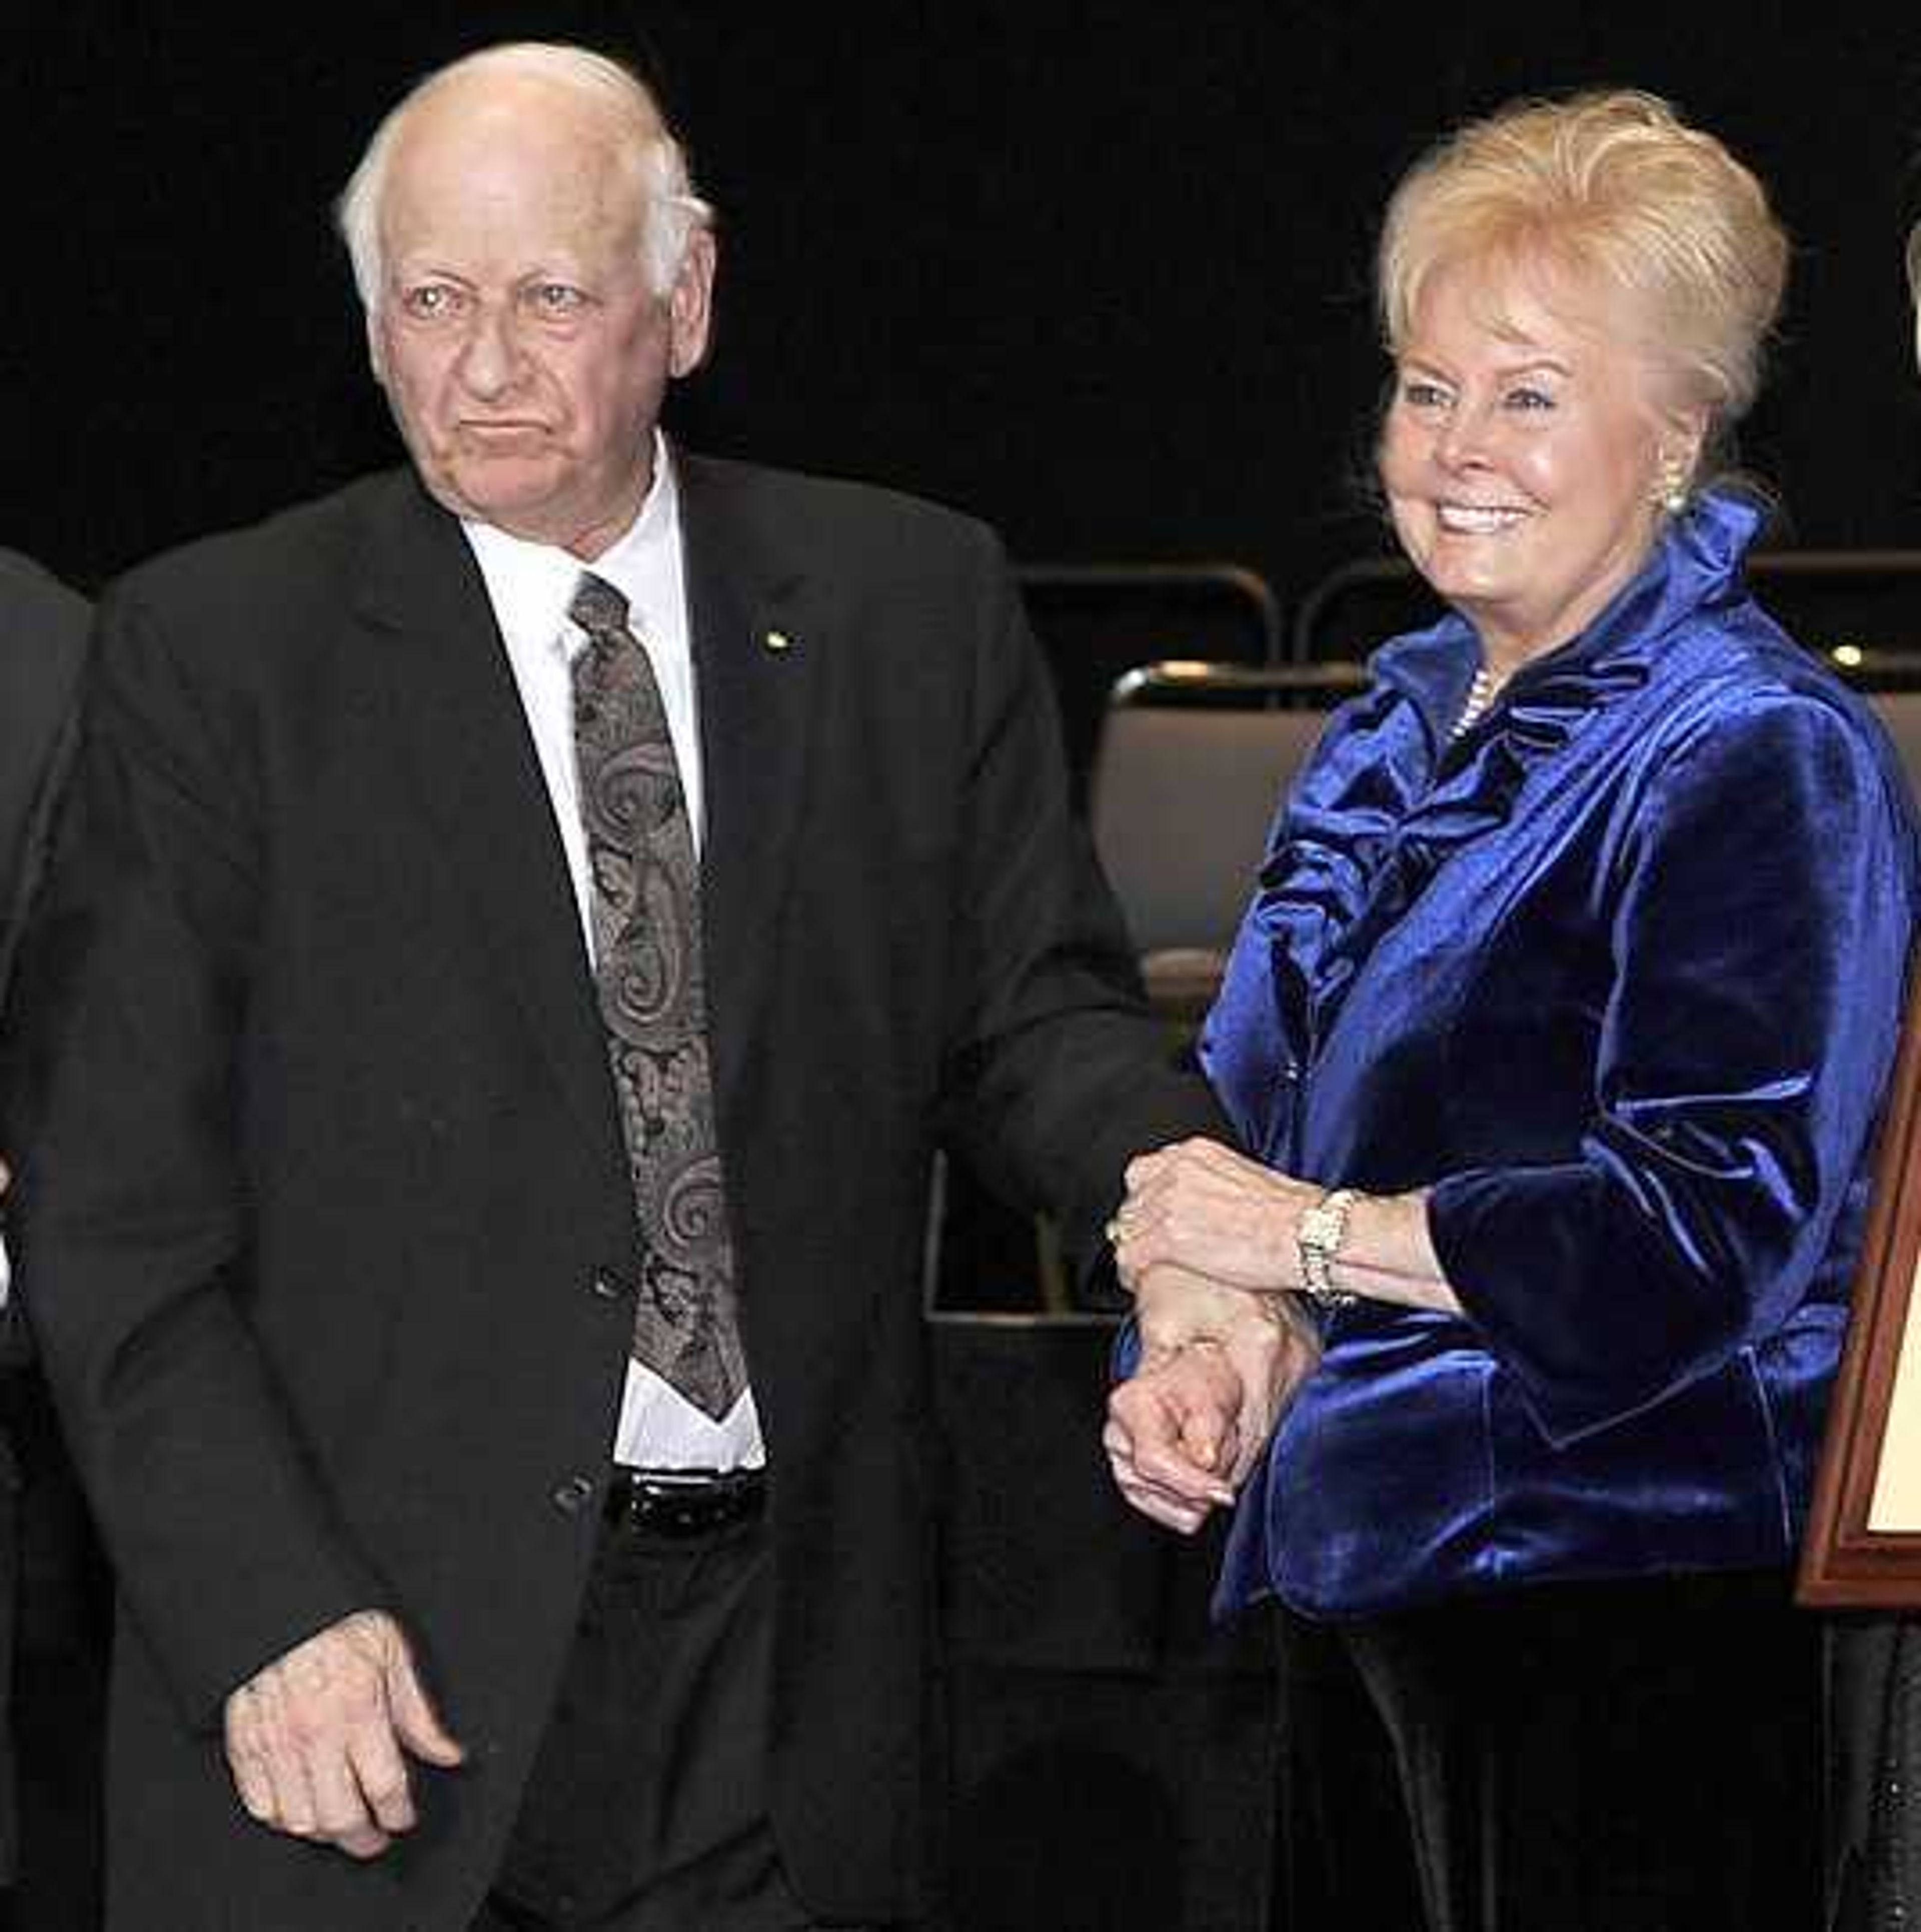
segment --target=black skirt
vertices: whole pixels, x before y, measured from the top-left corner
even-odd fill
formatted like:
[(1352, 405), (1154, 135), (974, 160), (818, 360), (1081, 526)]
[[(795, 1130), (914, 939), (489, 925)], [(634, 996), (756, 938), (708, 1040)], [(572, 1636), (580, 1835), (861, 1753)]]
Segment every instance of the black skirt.
[(1281, 1612), (1280, 1798), (1271, 1924), (1279, 1932), (1814, 1932), (1823, 1923), (1822, 1624), (1792, 1605), (1788, 1576), (1768, 1572), (1522, 1588), (1389, 1616), (1325, 1624)]

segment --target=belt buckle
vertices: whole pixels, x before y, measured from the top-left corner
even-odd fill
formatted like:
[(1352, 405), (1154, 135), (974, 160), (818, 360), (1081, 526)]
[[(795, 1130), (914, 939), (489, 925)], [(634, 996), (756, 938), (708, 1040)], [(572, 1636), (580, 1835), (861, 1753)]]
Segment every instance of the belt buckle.
[(618, 1468), (608, 1491), (606, 1518), (611, 1525), (678, 1540), (707, 1534), (758, 1514), (764, 1498), (764, 1477), (758, 1468), (729, 1471)]

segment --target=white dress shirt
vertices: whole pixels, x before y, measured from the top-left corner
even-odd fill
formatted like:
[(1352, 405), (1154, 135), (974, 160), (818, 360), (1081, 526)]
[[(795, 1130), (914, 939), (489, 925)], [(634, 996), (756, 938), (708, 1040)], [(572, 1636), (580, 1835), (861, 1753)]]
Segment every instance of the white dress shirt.
[[(590, 566), (560, 548), (521, 539), (490, 525), (464, 520), (461, 526), (479, 564), (513, 672), (566, 854), (587, 960), (594, 957), (590, 877), (575, 760), (571, 666), (587, 640), (566, 614), (580, 577), (587, 568), (616, 586), (628, 598), (629, 626), (647, 652), (662, 698), (686, 800), (696, 856), (701, 851), (704, 818), (697, 703), (677, 484), (665, 440), (656, 431), (653, 483), (633, 525)], [(731, 1468), (764, 1462), (765, 1449), (750, 1388), (718, 1424), (630, 1356), (613, 1454), (617, 1462), (651, 1468)]]

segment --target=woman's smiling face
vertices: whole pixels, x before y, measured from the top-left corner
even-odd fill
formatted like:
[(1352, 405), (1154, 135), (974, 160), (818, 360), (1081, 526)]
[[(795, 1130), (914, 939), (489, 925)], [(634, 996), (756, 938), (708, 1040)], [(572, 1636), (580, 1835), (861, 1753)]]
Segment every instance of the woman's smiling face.
[(1465, 266), (1439, 271), (1422, 290), (1397, 358), (1396, 380), (1380, 440), (1379, 469), (1395, 528), (1406, 554), (1436, 591), (1475, 624), (1490, 664), (1505, 671), (1577, 635), (1637, 571), (1650, 550), (1658, 520), (1664, 460), (1691, 469), (1700, 432), (1664, 417), (1650, 400), (1647, 360), (1613, 324), (1607, 304), (1577, 284), (1557, 283), (1550, 302), (1544, 279), (1509, 272), (1486, 280)]

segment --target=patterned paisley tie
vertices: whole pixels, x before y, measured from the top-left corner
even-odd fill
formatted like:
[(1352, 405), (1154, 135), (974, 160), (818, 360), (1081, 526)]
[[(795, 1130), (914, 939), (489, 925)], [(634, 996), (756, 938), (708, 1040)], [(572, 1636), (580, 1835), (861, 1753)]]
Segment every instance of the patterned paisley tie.
[(725, 1198), (717, 1146), (704, 993), (698, 868), (686, 806), (662, 700), (647, 655), (628, 627), (626, 599), (609, 583), (584, 574), (569, 611), (590, 642), (572, 670), (578, 782), (590, 866), (596, 979), (634, 1192), (642, 1258), (632, 1354), (710, 1417), (724, 1417), (745, 1388)]

